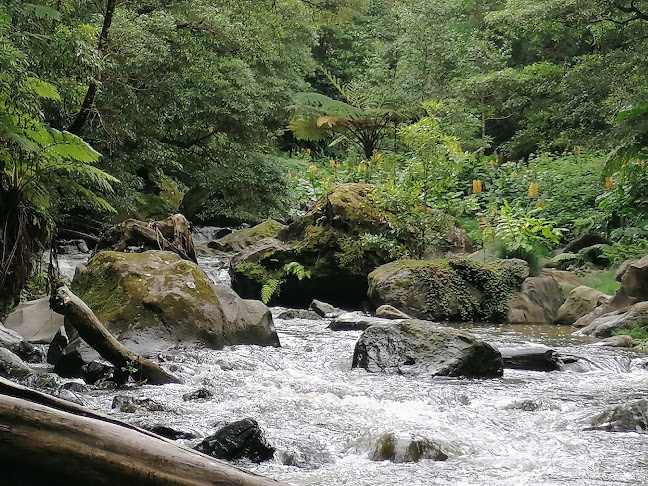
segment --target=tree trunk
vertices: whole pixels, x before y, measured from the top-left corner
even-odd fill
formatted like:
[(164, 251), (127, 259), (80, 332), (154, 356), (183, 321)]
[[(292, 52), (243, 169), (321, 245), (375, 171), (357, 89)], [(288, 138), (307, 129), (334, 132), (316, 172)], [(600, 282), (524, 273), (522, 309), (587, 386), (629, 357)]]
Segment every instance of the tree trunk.
[(179, 445), (146, 431), (76, 405), (26, 388), (0, 378), (0, 462), (2, 466), (2, 483), (14, 486), (67, 486), (75, 484), (86, 484), (96, 486), (112, 486), (116, 484), (146, 486), (279, 486), (283, 484), (254, 474)]
[(157, 385), (171, 383), (180, 383), (180, 380), (165, 371), (157, 365), (150, 361), (137, 355), (124, 346), (108, 331), (85, 303), (64, 285), (55, 290), (50, 300), (52, 310), (65, 316), (66, 320), (77, 330), (81, 338), (105, 359), (115, 366), (117, 373), (122, 372), (132, 376), (138, 381), (145, 381), (149, 384)]

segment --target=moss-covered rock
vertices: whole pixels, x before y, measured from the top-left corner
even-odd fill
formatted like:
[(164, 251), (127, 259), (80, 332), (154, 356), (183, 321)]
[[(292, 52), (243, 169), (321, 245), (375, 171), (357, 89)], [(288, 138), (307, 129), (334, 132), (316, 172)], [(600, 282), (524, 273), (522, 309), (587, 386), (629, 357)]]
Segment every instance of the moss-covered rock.
[(196, 264), (182, 259), (174, 253), (159, 251), (149, 251), (142, 253), (125, 253), (105, 251), (94, 256), (83, 270), (76, 275), (72, 284), (72, 290), (83, 300), (118, 339), (136, 343), (134, 348), (140, 348), (148, 342), (155, 347), (159, 340), (188, 342), (199, 341), (210, 347), (217, 348), (232, 344), (278, 345), (278, 339), (269, 311), (260, 301), (243, 301), (229, 288), (212, 284), (207, 276)]
[(475, 321), (502, 322), (506, 317), (508, 309), (508, 302), (528, 275), (528, 267), (523, 260), (503, 260), (486, 264), (464, 259), (440, 259), (436, 260), (401, 260), (383, 265), (368, 275), (369, 295), (375, 305), (389, 304), (414, 317), (439, 321)]
[[(294, 261), (298, 262), (310, 272), (312, 278), (300, 280), (288, 278), (281, 288), (278, 302), (289, 305), (307, 305), (314, 297), (341, 306), (350, 305), (355, 306), (366, 297), (367, 286), (366, 277), (374, 269), (407, 253), (421, 252), (437, 256), (453, 250), (470, 251), (470, 240), (455, 218), (442, 213), (427, 209), (433, 223), (426, 228), (426, 237), (412, 227), (403, 225), (396, 215), (380, 209), (373, 199), (375, 188), (369, 184), (351, 183), (334, 187), (318, 200), (308, 213), (280, 231), (273, 240), (264, 239), (241, 249), (232, 261), (235, 287), (243, 296), (256, 296), (268, 277), (275, 278), (280, 275), (285, 264)], [(235, 234), (231, 236), (237, 241), (244, 241), (250, 237), (244, 234), (238, 239)], [(254, 227), (250, 233), (263, 233), (264, 228)], [(421, 241), (431, 242), (422, 247)]]

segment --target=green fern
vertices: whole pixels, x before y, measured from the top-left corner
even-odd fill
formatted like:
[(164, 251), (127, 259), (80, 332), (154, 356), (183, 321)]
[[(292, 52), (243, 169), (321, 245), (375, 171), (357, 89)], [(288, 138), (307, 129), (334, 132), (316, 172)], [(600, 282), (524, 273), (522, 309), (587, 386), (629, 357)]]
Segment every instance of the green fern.
[(287, 276), (288, 275), (295, 275), (300, 281), (305, 278), (311, 278), (311, 273), (307, 270), (299, 263), (294, 261), (285, 265), (283, 269), (283, 274)]
[(261, 290), (261, 299), (264, 304), (266, 304), (269, 302), (273, 295), (277, 294), (278, 295), (282, 281), (275, 279), (269, 279), (263, 286)]
[(567, 261), (577, 260), (578, 261), (582, 260), (582, 259), (581, 255), (574, 253), (565, 252), (557, 255), (552, 258), (551, 261), (555, 263), (559, 263)]

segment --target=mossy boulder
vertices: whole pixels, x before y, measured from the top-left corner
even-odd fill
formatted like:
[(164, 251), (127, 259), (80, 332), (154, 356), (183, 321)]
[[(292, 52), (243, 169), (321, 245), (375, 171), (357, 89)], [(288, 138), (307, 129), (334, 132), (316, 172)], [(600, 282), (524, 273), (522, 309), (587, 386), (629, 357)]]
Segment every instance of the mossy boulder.
[(484, 264), (466, 259), (440, 259), (436, 260), (399, 260), (380, 267), (368, 275), (369, 295), (374, 305), (389, 304), (416, 318), (438, 321), (473, 321), (502, 322), (506, 317), (508, 309), (508, 302), (528, 275), (528, 267), (525, 261), (514, 259)]
[[(301, 280), (286, 278), (277, 301), (287, 305), (307, 305), (314, 297), (341, 306), (355, 306), (366, 297), (367, 285), (366, 277), (374, 269), (397, 258), (404, 253), (414, 254), (439, 255), (454, 251), (472, 251), (472, 245), (469, 238), (456, 219), (441, 212), (427, 209), (431, 224), (420, 230), (403, 224), (396, 215), (379, 208), (374, 199), (375, 186), (359, 183), (348, 183), (331, 188), (319, 199), (308, 213), (280, 231), (272, 244), (256, 242), (243, 249), (232, 259), (235, 289), (243, 296), (259, 295), (260, 287), (270, 278), (280, 278), (285, 264), (294, 261), (298, 262), (310, 272), (312, 278)], [(260, 232), (259, 227), (252, 229), (255, 234)], [(244, 241), (248, 236), (242, 235)]]
[(94, 256), (74, 278), (72, 289), (93, 311), (97, 316), (118, 339), (131, 343), (134, 350), (159, 347), (160, 341), (189, 343), (197, 341), (209, 347), (220, 348), (226, 345), (241, 344), (278, 345), (279, 341), (268, 308), (260, 302), (243, 300), (227, 287), (212, 284), (206, 274), (195, 263), (182, 259), (174, 253), (161, 251), (149, 251), (142, 253), (127, 253), (104, 251)]

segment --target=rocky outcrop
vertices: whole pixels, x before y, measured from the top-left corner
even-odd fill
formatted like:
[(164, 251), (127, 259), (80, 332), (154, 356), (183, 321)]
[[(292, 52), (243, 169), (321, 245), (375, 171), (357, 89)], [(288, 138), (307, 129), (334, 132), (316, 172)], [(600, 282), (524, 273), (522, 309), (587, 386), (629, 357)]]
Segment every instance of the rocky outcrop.
[(204, 439), (195, 449), (203, 453), (220, 459), (231, 460), (246, 458), (254, 462), (260, 462), (272, 459), (276, 448), (269, 445), (265, 438), (261, 429), (256, 421), (250, 418), (247, 418), (242, 420), (228, 424), (211, 436)]
[(386, 304), (377, 308), (375, 313), (376, 317), (388, 319), (410, 319), (411, 317), (405, 313), (394, 307), (390, 305)]
[(18, 333), (22, 338), (31, 343), (49, 343), (63, 324), (64, 319), (62, 315), (53, 312), (50, 308), (48, 297), (35, 300), (23, 303), (18, 306), (12, 313), (7, 316), (4, 323), (6, 327)]
[(369, 455), (370, 459), (374, 461), (384, 461), (388, 460), (395, 463), (417, 462), (423, 459), (429, 459), (439, 461), (445, 461), (449, 457), (436, 442), (423, 438), (412, 438), (400, 437), (392, 433), (388, 433), (379, 437)]
[(605, 294), (595, 289), (585, 286), (579, 286), (571, 290), (567, 299), (558, 310), (555, 323), (562, 325), (572, 325), (579, 319), (610, 300), (611, 296)]
[(582, 285), (582, 280), (569, 272), (545, 269), (537, 276), (527, 278), (522, 284), (520, 291), (509, 303), (507, 322), (512, 323), (529, 323), (534, 324), (551, 323), (556, 319), (559, 309), (565, 301), (565, 293), (575, 287)]
[(109, 251), (99, 253), (92, 258), (85, 269), (78, 273), (73, 282), (72, 289), (91, 309), (112, 334), (129, 348), (138, 353), (150, 353), (175, 342), (186, 344), (197, 341), (209, 347), (217, 348), (234, 344), (280, 345), (269, 310), (262, 302), (241, 300), (230, 288), (212, 284), (208, 277), (196, 264), (182, 259), (174, 253), (158, 251), (149, 251), (142, 253), (122, 253)]
[(611, 337), (614, 331), (636, 327), (648, 327), (648, 301), (638, 303), (630, 307), (617, 311), (613, 311), (602, 315), (594, 319), (585, 327), (574, 333), (576, 335), (582, 335), (602, 338)]
[[(389, 242), (393, 247), (418, 255), (441, 256), (449, 252), (472, 252), (472, 245), (469, 238), (456, 219), (438, 211), (426, 210), (431, 222), (423, 232), (402, 224), (397, 215), (378, 207), (372, 198), (375, 188), (367, 184), (343, 184), (330, 189), (305, 216), (298, 218), (269, 241), (260, 240), (239, 251), (232, 259), (234, 274), (233, 283), (237, 292), (245, 296), (259, 295), (260, 288), (268, 279), (280, 277), (285, 264), (296, 260), (311, 273), (311, 278), (300, 280), (289, 278), (283, 283), (277, 302), (283, 305), (304, 306), (314, 298), (324, 300), (338, 306), (356, 306), (365, 298), (367, 287), (366, 276), (377, 267), (395, 259), (395, 253), (386, 246), (371, 242), (371, 238), (363, 240), (362, 235), (400, 235)], [(263, 228), (251, 228), (252, 233), (264, 233)], [(237, 235), (233, 234), (230, 239), (237, 240)]]
[(523, 260), (501, 260), (497, 262), (484, 264), (470, 260), (452, 259), (442, 260), (401, 260), (384, 265), (378, 268), (369, 275), (369, 296), (375, 305), (389, 304), (414, 317), (436, 321), (475, 321), (500, 322), (505, 319), (508, 309), (508, 301), (528, 274), (528, 265)]
[(417, 320), (394, 321), (387, 325), (374, 325), (365, 330), (355, 346), (352, 367), (363, 368), (370, 372), (383, 372), (410, 375), (443, 376), (493, 377), (502, 376), (503, 368), (502, 357), (499, 351), (490, 345), (463, 331), (441, 327), (429, 322)]

